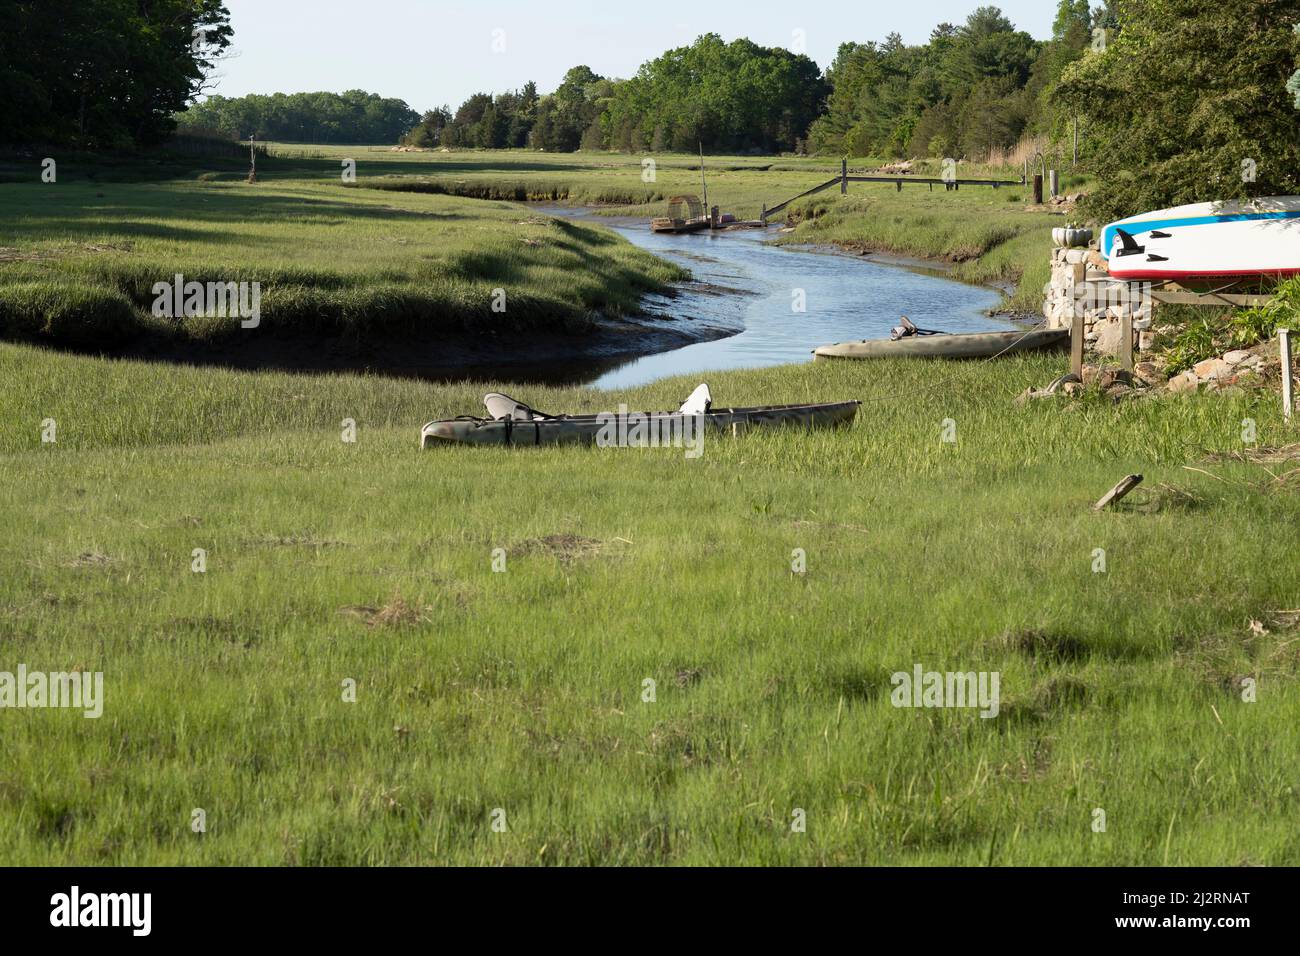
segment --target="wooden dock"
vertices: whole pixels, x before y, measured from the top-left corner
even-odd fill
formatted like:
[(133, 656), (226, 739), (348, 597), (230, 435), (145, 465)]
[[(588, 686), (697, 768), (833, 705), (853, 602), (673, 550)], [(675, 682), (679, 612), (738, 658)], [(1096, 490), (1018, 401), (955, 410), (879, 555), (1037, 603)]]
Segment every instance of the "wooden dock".
[[(838, 184), (842, 195), (846, 194), (849, 182), (895, 183), (897, 190), (901, 192), (904, 184), (926, 184), (932, 190), (935, 185), (942, 185), (947, 190), (955, 190), (963, 186), (990, 186), (996, 189), (1002, 186), (1027, 186), (1026, 179), (1010, 180), (916, 177), (901, 175), (872, 176), (868, 175), (849, 175), (846, 159), (842, 161), (839, 175), (769, 208), (765, 204), (760, 215), (760, 220), (764, 223), (772, 216), (784, 210), (792, 203), (830, 188)], [(1035, 176), (1036, 195), (1041, 194), (1041, 177)]]

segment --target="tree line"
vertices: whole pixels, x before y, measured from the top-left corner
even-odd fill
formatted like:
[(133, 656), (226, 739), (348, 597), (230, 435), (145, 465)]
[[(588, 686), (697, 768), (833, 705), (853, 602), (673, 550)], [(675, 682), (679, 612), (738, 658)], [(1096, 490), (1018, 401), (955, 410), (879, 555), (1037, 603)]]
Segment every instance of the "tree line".
[(839, 156), (987, 158), (1033, 137), (1068, 156), (1081, 129), (1079, 170), (1099, 178), (1086, 207), (1097, 218), (1212, 198), (1300, 194), (1300, 0), (1105, 0), (1095, 8), (1086, 0), (1059, 0), (1051, 37), (1041, 42), (1020, 30), (996, 7), (979, 7), (961, 25), (939, 24), (925, 44), (908, 45), (895, 33), (882, 42), (844, 43), (824, 75), (803, 55), (709, 35), (643, 65), (633, 78), (622, 81), (600, 77), (584, 66), (570, 71), (556, 93), (539, 97), (531, 83), (522, 94), (478, 94), (459, 110), (429, 113), (407, 140), (420, 145), (647, 151), (811, 152)]
[(158, 143), (172, 132), (175, 114), (204, 89), (214, 65), (229, 46), (232, 34), (228, 12), (220, 0), (24, 0), (0, 0), (0, 142), (70, 144), (86, 148), (123, 148)]
[(703, 145), (704, 150), (774, 152), (802, 149), (805, 131), (818, 114), (829, 89), (815, 63), (804, 55), (739, 39), (728, 43), (715, 34), (702, 35), (690, 46), (671, 50), (644, 65), (628, 80), (606, 78), (582, 64), (569, 70), (553, 93), (539, 96), (535, 84), (501, 94), (475, 93), (453, 113), (447, 106), (426, 113), (404, 141), (413, 146), (498, 148), (519, 147), (566, 152), (580, 149), (640, 151), (693, 151)]
[(447, 107), (427, 113), (406, 141), (415, 146), (523, 147), (565, 152), (581, 148), (633, 151), (692, 151), (698, 148), (730, 152), (814, 152), (855, 155), (979, 156), (1014, 146), (1026, 133), (1050, 133), (1061, 119), (1049, 96), (1067, 67), (1088, 51), (1097, 30), (1116, 23), (1115, 0), (1092, 11), (1087, 0), (1061, 0), (1051, 40), (1040, 42), (1018, 29), (995, 7), (980, 7), (961, 25), (939, 24), (925, 45), (908, 46), (894, 33), (883, 42), (844, 43), (825, 74), (805, 55), (740, 39), (728, 43), (711, 33), (643, 65), (630, 80), (611, 80), (582, 65), (569, 71), (555, 93), (538, 97), (535, 85), (502, 94), (476, 93), (454, 113)]
[(176, 128), (213, 130), (226, 137), (343, 144), (398, 142), (424, 147), (626, 151), (811, 152), (829, 155), (983, 158), (1032, 136), (1061, 144), (1074, 129), (1083, 130), (1081, 167), (1101, 180), (1088, 202), (1097, 216), (1203, 198), (1300, 193), (1300, 0), (1101, 0), (1059, 0), (1051, 38), (1040, 42), (1018, 28), (996, 7), (979, 7), (961, 25), (939, 24), (925, 44), (908, 45), (895, 33), (882, 42), (844, 43), (824, 73), (804, 54), (709, 34), (646, 63), (628, 80), (603, 77), (584, 65), (570, 69), (553, 92), (541, 94), (534, 83), (505, 93), (476, 93), (454, 110), (443, 106), (418, 115), (406, 102), (360, 91), (201, 98), (232, 39), (229, 14), (220, 0), (0, 0), (0, 141), (68, 144), (94, 149), (157, 144)]
[(325, 144), (358, 144), (393, 143), (406, 134), (421, 117), (404, 100), (381, 97), (361, 90), (349, 90), (342, 93), (324, 92), (262, 95), (256, 94), (233, 98), (216, 95), (193, 105), (177, 117), (179, 130), (212, 132), (234, 139), (246, 140), (250, 138), (286, 142)]
[(844, 43), (825, 74), (805, 55), (740, 39), (728, 43), (712, 33), (645, 63), (631, 79), (613, 81), (581, 65), (569, 71), (555, 93), (538, 97), (535, 84), (504, 94), (475, 93), (454, 114), (448, 107), (427, 113), (406, 140), (410, 145), (493, 148), (526, 146), (551, 151), (586, 149), (649, 151), (798, 152), (858, 155), (979, 156), (1014, 146), (1028, 132), (1050, 133), (1061, 118), (1049, 95), (1067, 67), (1089, 49), (1096, 29), (1115, 22), (1114, 0), (1092, 11), (1087, 0), (1061, 0), (1051, 40), (1040, 42), (1018, 29), (995, 7), (980, 7), (961, 25), (939, 24), (925, 45), (908, 46), (894, 33), (883, 42)]
[(826, 74), (833, 89), (823, 114), (812, 125), (808, 137), (813, 150), (848, 154), (978, 158), (1013, 146), (1028, 134), (1050, 134), (1061, 115), (1050, 94), (1066, 68), (1089, 48), (1095, 32), (1115, 16), (1109, 8), (1089, 9), (1088, 0), (1060, 0), (1051, 39), (1042, 43), (1019, 29), (996, 7), (979, 7), (960, 26), (945, 22), (934, 29), (927, 44), (908, 46), (894, 33), (882, 43), (843, 43)]

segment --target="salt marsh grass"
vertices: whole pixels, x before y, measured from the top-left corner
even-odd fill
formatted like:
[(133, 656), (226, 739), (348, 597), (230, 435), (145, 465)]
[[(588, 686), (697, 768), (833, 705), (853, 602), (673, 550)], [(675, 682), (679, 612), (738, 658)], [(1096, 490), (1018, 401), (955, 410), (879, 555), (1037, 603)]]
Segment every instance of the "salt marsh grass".
[[(104, 716), (92, 722), (55, 710), (0, 710), (0, 839), (6, 863), (41, 864), (1295, 864), (1300, 722), (1296, 481), (1285, 469), (1210, 453), (1243, 451), (1243, 421), (1263, 447), (1295, 441), (1267, 394), (1012, 403), (1062, 372), (1060, 356), (1011, 356), (995, 363), (841, 362), (706, 375), (719, 405), (862, 400), (849, 430), (760, 432), (709, 442), (698, 461), (670, 449), (417, 447), (423, 421), (475, 412), (490, 380), (435, 385), (376, 376), (255, 373), (84, 357), (22, 344), (0, 344), (0, 669), (104, 672)], [(151, 282), (172, 276), (262, 280), (268, 324), (307, 331), (478, 328), (497, 320), (540, 329), (596, 310), (619, 311), (682, 273), (598, 229), (552, 220), (510, 200), (609, 204), (605, 211), (642, 215), (699, 180), (690, 157), (665, 157), (648, 184), (638, 157), (443, 154), (272, 148), (252, 186), (230, 168), (175, 169), (167, 182), (143, 182), (128, 169), (77, 170), (56, 187), (1, 183), (0, 302), (4, 336), (95, 348), (148, 330)], [(948, 258), (968, 280), (1021, 283), (1012, 303), (1031, 307), (1052, 218), (974, 188), (948, 194), (858, 186), (796, 205), (789, 240)], [(834, 174), (815, 160), (710, 159), (710, 199), (744, 217)], [(999, 674), (999, 715), (890, 705), (891, 673), (922, 669)], [(627, 391), (507, 385), (521, 399), (560, 412), (674, 408), (699, 380), (671, 379)], [(1090, 503), (1131, 471), (1147, 479), (1119, 508), (1096, 515)], [(522, 309), (494, 320), (481, 304), (499, 283), (521, 291)], [(344, 153), (359, 159), (356, 188), (337, 181)], [(169, 332), (202, 339), (219, 331), (198, 323)]]
[[(513, 203), (348, 189), (341, 183), (293, 179), (250, 184), (219, 182), (101, 183), (74, 180), (53, 185), (0, 184), (7, 215), (0, 227), (0, 336), (63, 345), (110, 348), (141, 338), (202, 342), (238, 334), (238, 324), (191, 321), (161, 323), (151, 316), (155, 284), (180, 274), (197, 282), (259, 282), (264, 292), (261, 317), (266, 327), (299, 334), (409, 335), (435, 339), (439, 334), (512, 330), (553, 331), (589, 321), (595, 314), (614, 315), (636, 311), (641, 294), (662, 289), (686, 274), (604, 230), (529, 213)], [(496, 289), (507, 290), (504, 309), (492, 308)]]
[[(108, 361), (3, 344), (0, 362), (0, 643), (7, 662), (105, 672), (104, 717), (92, 722), (54, 711), (0, 711), (0, 836), (8, 863), (592, 863), (1295, 864), (1300, 647), (1283, 611), (1300, 605), (1295, 556), (1296, 492), (1248, 463), (1205, 463), (1205, 450), (1240, 448), (1240, 420), (1256, 417), (1262, 445), (1289, 440), (1272, 402), (1250, 397), (1012, 405), (1013, 395), (1056, 374), (1059, 357), (1024, 357), (970, 365), (830, 363), (707, 376), (718, 401), (741, 404), (861, 398), (864, 406), (848, 431), (760, 433), (711, 442), (696, 462), (670, 450), (417, 448), (423, 420), (474, 411), (488, 381), (435, 386), (370, 377), (238, 373)], [(926, 669), (1001, 673), (1000, 716), (890, 706), (890, 672)], [(696, 382), (672, 379), (627, 392), (509, 387), (549, 410), (675, 405)], [(1147, 475), (1125, 507), (1098, 516), (1088, 506), (1122, 473)], [(40, 443), (42, 420), (58, 421), (57, 443)], [(807, 811), (807, 833), (790, 831), (794, 808)], [(357, 421), (356, 442), (339, 440), (343, 418)], [(955, 421), (957, 443), (940, 442), (942, 419)], [(207, 833), (191, 831), (193, 809), (206, 811)], [(1094, 548), (1106, 549), (1106, 573), (1092, 572)], [(492, 830), (493, 809), (506, 810), (507, 833)], [(1256, 702), (1241, 699), (1244, 679), (1258, 682)], [(804, 573), (791, 573), (794, 548), (806, 552)], [(194, 548), (206, 550), (206, 571), (192, 571)]]

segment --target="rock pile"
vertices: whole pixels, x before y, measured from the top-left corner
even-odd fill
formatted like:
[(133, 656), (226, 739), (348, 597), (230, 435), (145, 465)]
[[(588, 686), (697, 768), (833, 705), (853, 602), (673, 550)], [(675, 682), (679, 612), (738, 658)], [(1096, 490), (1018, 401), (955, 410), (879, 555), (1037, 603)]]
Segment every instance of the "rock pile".
[(1248, 350), (1232, 350), (1219, 357), (1209, 358), (1170, 378), (1164, 360), (1159, 358), (1137, 362), (1132, 373), (1118, 368), (1095, 364), (1083, 366), (1082, 378), (1069, 374), (1062, 376), (1045, 388), (1029, 389), (1016, 398), (1016, 404), (1023, 404), (1030, 400), (1056, 396), (1077, 397), (1091, 387), (1114, 402), (1151, 395), (1187, 393), (1198, 391), (1235, 391), (1276, 371), (1277, 361), (1270, 359), (1268, 354), (1271, 343), (1262, 343)]
[(1214, 390), (1222, 390), (1232, 388), (1259, 374), (1268, 362), (1261, 352), (1246, 350), (1232, 350), (1219, 357), (1206, 359), (1169, 379), (1167, 389), (1172, 392), (1192, 392), (1204, 387)]
[(1153, 377), (1149, 379), (1119, 368), (1094, 365), (1084, 365), (1082, 378), (1069, 374), (1063, 375), (1048, 386), (1040, 389), (1028, 388), (1016, 398), (1016, 404), (1022, 405), (1031, 400), (1058, 396), (1077, 397), (1093, 386), (1104, 396), (1115, 402), (1138, 396), (1158, 385)]
[(1076, 316), (1084, 322), (1085, 342), (1102, 355), (1113, 356), (1119, 353), (1122, 339), (1121, 318), (1127, 312), (1134, 321), (1136, 345), (1139, 350), (1146, 351), (1152, 346), (1153, 333), (1145, 327), (1152, 314), (1146, 284), (1110, 281), (1105, 260), (1095, 248), (1055, 248), (1052, 252), (1051, 281), (1047, 287), (1043, 310), (1049, 328), (1071, 328)]

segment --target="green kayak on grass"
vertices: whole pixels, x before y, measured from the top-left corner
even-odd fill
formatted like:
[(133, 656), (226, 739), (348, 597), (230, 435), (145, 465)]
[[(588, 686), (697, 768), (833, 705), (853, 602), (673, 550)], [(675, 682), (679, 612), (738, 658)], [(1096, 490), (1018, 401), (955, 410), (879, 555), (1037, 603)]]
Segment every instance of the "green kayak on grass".
[(644, 444), (655, 445), (659, 436), (681, 434), (684, 418), (696, 419), (689, 425), (697, 429), (702, 426), (708, 434), (735, 434), (752, 428), (797, 427), (808, 429), (847, 425), (852, 421), (860, 404), (857, 400), (831, 403), (776, 405), (713, 409), (704, 385), (702, 399), (696, 400), (700, 390), (677, 411), (633, 412), (622, 408), (597, 414), (555, 415), (544, 414), (496, 392), (484, 398), (492, 418), (468, 416), (428, 422), (421, 430), (421, 447), (426, 449), (451, 443), (485, 445)]

